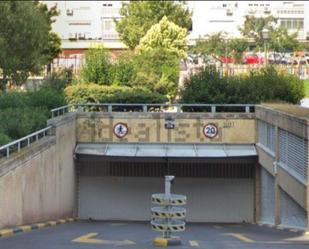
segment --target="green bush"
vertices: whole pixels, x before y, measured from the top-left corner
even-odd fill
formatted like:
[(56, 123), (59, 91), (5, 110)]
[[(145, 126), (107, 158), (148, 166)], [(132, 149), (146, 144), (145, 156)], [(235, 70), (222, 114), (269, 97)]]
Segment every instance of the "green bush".
[(42, 128), (46, 127), (46, 123), (47, 117), (49, 110), (41, 108), (24, 107), (22, 108), (8, 108), (0, 110), (0, 115), (1, 123), (0, 132), (12, 139), (17, 139), (27, 135), (33, 132)]
[(46, 127), (46, 120), (51, 116), (50, 109), (66, 104), (63, 92), (45, 88), (34, 92), (1, 92), (0, 95), (0, 144), (8, 143), (10, 140), (14, 140), (22, 137), (42, 128)]
[(41, 90), (33, 92), (28, 92), (26, 93), (28, 97), (28, 105), (26, 106), (41, 107), (45, 108), (49, 110), (61, 106), (66, 105), (66, 103), (63, 91), (59, 91), (51, 89), (41, 89)]
[(251, 104), (273, 101), (282, 101), (297, 104), (304, 96), (304, 87), (302, 81), (294, 75), (290, 75), (278, 72), (274, 67), (270, 66), (259, 70), (251, 71), (248, 75), (228, 76), (221, 77), (219, 73), (214, 68), (206, 68), (201, 72), (199, 74), (193, 75), (185, 82), (184, 87), (180, 94), (182, 103), (222, 103), (226, 104), (233, 103), (253, 103)]
[(5, 134), (1, 132), (0, 133), (0, 146), (4, 145), (10, 142), (11, 140), (11, 138)]
[(31, 92), (0, 92), (0, 105), (1, 109), (9, 108), (13, 108), (34, 107), (41, 107), (45, 108), (50, 109), (64, 105), (66, 104), (63, 92), (50, 89), (42, 89), (37, 91)]
[(1, 109), (8, 108), (15, 108), (24, 107), (28, 105), (29, 103), (29, 97), (27, 93), (23, 92), (18, 92), (14, 91), (12, 92), (8, 92), (0, 91), (0, 107)]
[(66, 99), (69, 104), (86, 103), (162, 103), (167, 101), (167, 98), (164, 96), (144, 88), (132, 88), (124, 86), (101, 86), (93, 83), (91, 84), (80, 84), (68, 86), (65, 90)]
[(49, 90), (50, 89), (54, 90), (61, 91), (68, 85), (72, 83), (73, 78), (73, 74), (72, 69), (67, 69), (65, 68), (59, 72), (55, 72), (53, 73), (44, 80), (42, 85), (41, 88), (45, 90), (45, 89)]

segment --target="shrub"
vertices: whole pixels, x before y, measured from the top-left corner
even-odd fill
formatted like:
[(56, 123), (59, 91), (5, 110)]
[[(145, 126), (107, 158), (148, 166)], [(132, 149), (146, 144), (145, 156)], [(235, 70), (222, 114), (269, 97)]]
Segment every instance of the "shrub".
[(59, 91), (51, 89), (43, 89), (34, 92), (30, 92), (26, 93), (28, 96), (28, 106), (38, 107), (42, 107), (48, 110), (61, 106), (66, 105), (66, 103), (63, 91)]
[(0, 133), (0, 146), (4, 145), (10, 142), (11, 141), (10, 137), (9, 137), (5, 134), (1, 132)]
[(40, 108), (36, 108), (24, 107), (22, 108), (8, 108), (0, 110), (0, 114), (1, 124), (0, 131), (7, 136), (12, 139), (18, 139), (46, 126), (47, 115), (49, 111), (46, 109)]
[(34, 107), (40, 107), (50, 109), (64, 105), (66, 104), (63, 92), (58, 91), (51, 89), (42, 89), (37, 91), (31, 92), (0, 92), (0, 105), (1, 109), (9, 108), (13, 108)]
[(167, 101), (167, 98), (164, 96), (144, 88), (132, 88), (124, 86), (121, 87), (117, 86), (101, 86), (93, 83), (91, 84), (80, 84), (68, 86), (65, 90), (66, 99), (69, 104), (86, 103), (162, 103)]
[(72, 69), (67, 69), (65, 68), (59, 72), (55, 72), (53, 73), (44, 80), (42, 84), (41, 89), (45, 89), (49, 90), (50, 89), (54, 90), (61, 91), (68, 85), (72, 83), (73, 78), (73, 74)]
[(64, 93), (62, 92), (51, 89), (43, 89), (33, 92), (4, 92), (0, 93), (0, 107), (1, 105), (0, 114), (0, 144), (4, 144), (13, 139), (17, 139), (42, 128), (46, 126), (46, 122), (50, 115), (50, 109), (63, 105), (65, 105)]
[(258, 103), (270, 101), (283, 101), (296, 104), (304, 97), (304, 87), (301, 80), (295, 76), (278, 72), (274, 67), (270, 66), (257, 71), (251, 71), (248, 75), (228, 76), (221, 77), (215, 69), (206, 68), (199, 73), (200, 74), (193, 75), (185, 82), (184, 87), (180, 94), (181, 98), (181, 102), (186, 103), (254, 103)]

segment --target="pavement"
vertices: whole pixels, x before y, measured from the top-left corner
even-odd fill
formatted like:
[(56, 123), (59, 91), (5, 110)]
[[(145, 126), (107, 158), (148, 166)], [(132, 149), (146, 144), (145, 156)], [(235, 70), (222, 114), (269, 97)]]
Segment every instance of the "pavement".
[[(151, 230), (149, 223), (141, 222), (110, 222), (88, 221), (80, 221), (72, 223), (68, 223), (33, 231), (20, 233), (9, 237), (0, 238), (0, 249), (103, 249), (116, 248), (141, 249), (148, 249), (157, 248), (152, 245), (152, 240), (160, 234)], [(250, 224), (218, 224), (188, 223), (185, 232), (178, 234), (181, 237), (182, 245), (173, 247), (181, 249), (248, 249), (303, 249), (309, 249), (309, 236), (305, 236), (302, 231), (292, 230), (281, 230), (269, 227)]]

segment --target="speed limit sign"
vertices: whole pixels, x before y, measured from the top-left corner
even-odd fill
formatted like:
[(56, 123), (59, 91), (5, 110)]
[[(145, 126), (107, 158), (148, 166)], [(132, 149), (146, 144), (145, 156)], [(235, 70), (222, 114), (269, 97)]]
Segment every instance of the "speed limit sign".
[(218, 134), (218, 129), (216, 125), (211, 123), (207, 124), (206, 124), (203, 129), (203, 131), (204, 135), (208, 138), (215, 138)]

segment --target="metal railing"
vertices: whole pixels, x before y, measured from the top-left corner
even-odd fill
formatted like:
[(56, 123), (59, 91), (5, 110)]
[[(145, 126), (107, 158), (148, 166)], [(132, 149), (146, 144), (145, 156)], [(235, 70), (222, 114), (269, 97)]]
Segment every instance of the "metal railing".
[(29, 147), (30, 145), (31, 144), (47, 136), (48, 135), (48, 131), (53, 127), (51, 126), (49, 126), (45, 128), (30, 134), (24, 137), (7, 144), (0, 147), (0, 159), (4, 157), (9, 158), (11, 153), (16, 152), (20, 152), (21, 149), (25, 147)]
[(142, 112), (146, 113), (149, 112), (166, 112), (170, 113), (177, 112), (177, 113), (184, 112), (197, 112), (220, 113), (224, 112), (227, 113), (255, 113), (255, 105), (251, 104), (139, 104), (141, 103), (133, 104), (109, 103), (90, 103), (88, 104), (80, 104), (68, 105), (57, 108), (51, 110), (52, 118), (63, 115), (69, 112), (109, 112), (107, 113), (116, 112)]

